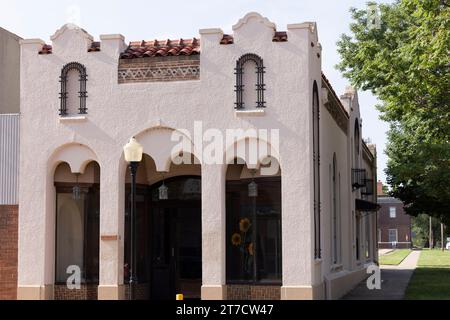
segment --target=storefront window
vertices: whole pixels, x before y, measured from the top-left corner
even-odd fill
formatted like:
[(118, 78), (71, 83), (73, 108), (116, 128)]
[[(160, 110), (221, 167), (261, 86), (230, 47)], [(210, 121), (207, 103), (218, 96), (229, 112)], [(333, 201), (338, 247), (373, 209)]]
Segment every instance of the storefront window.
[(231, 181), (227, 181), (226, 201), (227, 227), (227, 282), (266, 283), (281, 283), (281, 177), (271, 177), (269, 178), (255, 178), (253, 182), (257, 183), (258, 193), (257, 197), (250, 197), (248, 187), (252, 180), (246, 179)]
[(99, 186), (81, 187), (80, 199), (74, 199), (71, 186), (57, 187), (56, 244), (56, 260), (55, 283), (66, 283), (68, 277), (73, 273), (67, 273), (68, 266), (76, 266), (80, 268), (81, 274), (81, 283), (98, 283), (99, 276)]

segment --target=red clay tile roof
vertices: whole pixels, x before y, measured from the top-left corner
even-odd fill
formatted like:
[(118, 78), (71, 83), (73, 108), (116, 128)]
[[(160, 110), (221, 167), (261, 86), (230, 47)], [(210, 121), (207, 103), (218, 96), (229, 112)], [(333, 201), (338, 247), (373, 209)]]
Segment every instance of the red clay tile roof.
[(126, 50), (120, 56), (121, 59), (129, 59), (146, 57), (165, 56), (193, 55), (200, 54), (200, 40), (195, 38), (191, 39), (167, 40), (159, 41), (161, 40), (145, 41), (131, 42)]
[[(200, 40), (195, 37), (191, 39), (164, 40), (138, 41), (130, 42), (128, 47), (120, 56), (121, 59), (129, 59), (146, 57), (165, 56), (192, 55), (200, 54)], [(272, 42), (283, 42), (287, 41), (287, 33), (284, 31), (276, 31), (273, 38)], [(220, 42), (220, 44), (226, 45), (235, 43), (232, 35), (224, 34)], [(91, 46), (88, 50), (88, 52), (96, 52), (100, 51), (101, 42), (92, 42)], [(52, 54), (52, 46), (50, 45), (44, 44), (42, 48), (39, 52), (39, 54)]]
[[(52, 46), (50, 45), (44, 44), (42, 48), (38, 53), (43, 55), (48, 54), (52, 54)], [(92, 47), (88, 48), (88, 52), (96, 52), (100, 51), (100, 42), (92, 42), (91, 46)]]
[(272, 40), (274, 42), (286, 42), (287, 40), (287, 32), (283, 31), (276, 31)]
[(234, 39), (233, 36), (232, 36), (228, 34), (224, 34), (220, 42), (220, 44), (225, 45), (229, 44), (233, 44), (234, 43)]
[(42, 48), (38, 53), (41, 54), (51, 54), (52, 52), (52, 46), (50, 45), (44, 44)]
[(101, 43), (99, 42), (92, 42), (91, 46), (88, 50), (88, 52), (99, 52), (100, 50)]
[[(283, 31), (276, 31), (273, 37), (272, 41), (275, 42), (286, 42), (287, 40), (287, 32)], [(234, 43), (234, 39), (232, 35), (226, 34), (224, 34), (220, 42), (220, 44), (225, 45), (232, 44)]]

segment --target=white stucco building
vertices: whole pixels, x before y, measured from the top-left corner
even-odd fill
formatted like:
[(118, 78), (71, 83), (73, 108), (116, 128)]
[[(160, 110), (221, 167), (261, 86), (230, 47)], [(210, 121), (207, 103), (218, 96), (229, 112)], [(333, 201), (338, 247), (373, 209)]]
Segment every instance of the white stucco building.
[[(98, 43), (85, 31), (73, 25), (65, 25), (54, 34), (49, 45), (38, 39), (21, 41), (21, 114), (18, 299), (127, 299), (130, 249), (129, 242), (130, 173), (123, 155), (123, 147), (133, 135), (145, 150), (137, 174), (137, 217), (136, 298), (173, 299), (176, 293), (184, 293), (186, 297), (209, 299), (334, 299), (341, 296), (365, 277), (367, 266), (377, 261), (376, 240), (375, 188), (376, 156), (361, 139), (361, 124), (357, 94), (350, 88), (339, 98), (321, 72), (321, 50), (315, 22), (291, 24), (281, 33), (272, 22), (256, 13), (249, 13), (234, 25), (232, 34), (226, 35), (219, 29), (201, 29), (199, 38), (125, 43), (122, 35), (101, 35)], [(66, 285), (68, 266), (78, 266), (81, 271), (81, 290), (69, 290)], [(243, 130), (235, 139), (225, 139), (229, 129)], [(184, 138), (182, 144), (173, 137)]]

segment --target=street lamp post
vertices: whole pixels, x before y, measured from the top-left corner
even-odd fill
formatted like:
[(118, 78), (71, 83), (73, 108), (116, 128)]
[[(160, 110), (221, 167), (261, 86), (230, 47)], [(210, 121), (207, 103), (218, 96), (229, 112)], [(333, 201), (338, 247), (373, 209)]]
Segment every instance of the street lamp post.
[(135, 248), (136, 247), (135, 240), (135, 225), (136, 203), (136, 174), (139, 163), (142, 160), (143, 148), (136, 140), (133, 136), (128, 143), (124, 147), (124, 153), (125, 159), (129, 164), (130, 171), (131, 175), (131, 194), (130, 217), (130, 268), (129, 291), (129, 300), (134, 300), (134, 286), (136, 281), (135, 266), (135, 260), (136, 255)]

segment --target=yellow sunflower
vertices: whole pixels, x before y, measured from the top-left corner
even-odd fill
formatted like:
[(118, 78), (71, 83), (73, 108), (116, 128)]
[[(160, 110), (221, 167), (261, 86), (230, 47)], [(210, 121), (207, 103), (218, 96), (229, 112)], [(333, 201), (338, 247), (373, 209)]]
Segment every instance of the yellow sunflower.
[(245, 219), (241, 219), (239, 223), (240, 231), (243, 232), (247, 232), (249, 229), (251, 225), (250, 220), (247, 218), (243, 218)]
[(234, 233), (231, 238), (231, 241), (234, 246), (238, 246), (241, 245), (242, 240), (241, 239), (241, 235), (238, 233)]

